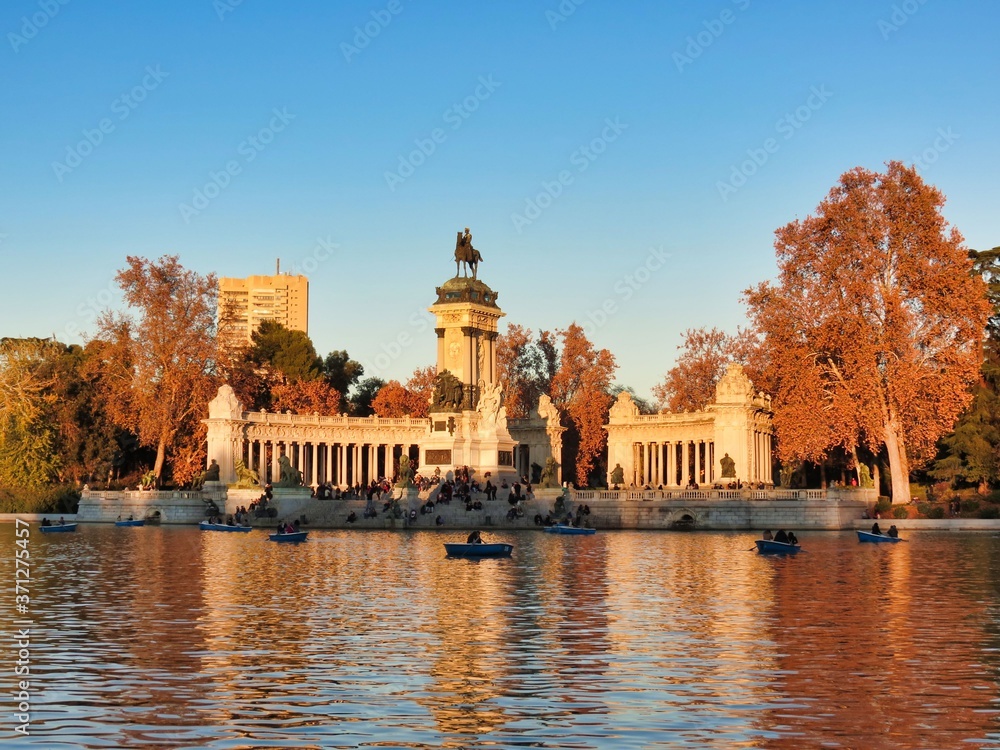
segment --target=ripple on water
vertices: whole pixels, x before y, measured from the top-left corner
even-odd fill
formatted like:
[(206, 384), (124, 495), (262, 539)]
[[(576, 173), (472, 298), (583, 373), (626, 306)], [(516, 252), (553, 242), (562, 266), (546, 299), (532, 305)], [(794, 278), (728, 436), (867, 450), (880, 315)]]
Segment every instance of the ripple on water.
[[(860, 545), (847, 533), (802, 534), (808, 555), (773, 559), (750, 552), (746, 534), (603, 533), (585, 538), (522, 532), (495, 535), (516, 545), (511, 559), (470, 561), (445, 558), (442, 533), (313, 532), (307, 544), (271, 545), (263, 534), (229, 535), (166, 527), (127, 529), (82, 526), (76, 535), (32, 536), (32, 670), (36, 686), (31, 728), (45, 747), (566, 747), (998, 747), (999, 540), (970, 534), (914, 534), (909, 545)], [(5, 549), (13, 549), (13, 527), (0, 527)], [(0, 689), (11, 690), (11, 674), (2, 674)], [(0, 565), (12, 578), (11, 554)]]

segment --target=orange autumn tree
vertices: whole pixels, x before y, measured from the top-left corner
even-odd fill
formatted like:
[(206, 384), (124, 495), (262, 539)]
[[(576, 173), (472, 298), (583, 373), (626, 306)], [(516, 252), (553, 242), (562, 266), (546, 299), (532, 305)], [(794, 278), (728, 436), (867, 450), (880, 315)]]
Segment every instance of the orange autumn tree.
[(136, 434), (143, 445), (157, 449), (153, 470), (159, 484), (166, 464), (186, 448), (184, 461), (174, 462), (174, 480), (183, 484), (194, 465), (190, 456), (202, 450), (202, 424), (207, 404), (217, 390), (216, 363), (217, 348), (216, 335), (217, 279), (213, 273), (203, 276), (181, 266), (178, 256), (164, 256), (156, 261), (128, 255), (127, 266), (118, 272), (116, 279), (129, 310), (119, 313), (106, 312), (99, 318), (97, 338), (102, 342), (102, 381), (106, 406), (113, 423)]
[(715, 328), (709, 329), (687, 329), (683, 335), (684, 341), (678, 348), (682, 350), (673, 368), (668, 371), (663, 382), (653, 387), (653, 394), (663, 411), (672, 412), (699, 411), (714, 400), (716, 385), (731, 358), (729, 352), (729, 338), (725, 332)]
[(436, 365), (430, 365), (423, 368), (416, 368), (405, 384), (405, 388), (416, 396), (422, 404), (411, 416), (429, 417), (429, 405), (433, 394), (437, 372)]
[(716, 328), (688, 329), (683, 335), (684, 340), (678, 347), (682, 352), (661, 383), (653, 387), (653, 394), (662, 411), (678, 413), (700, 411), (714, 401), (716, 385), (731, 361), (742, 365), (755, 385), (763, 385), (761, 374), (761, 348), (755, 331), (741, 328), (734, 337)]
[(338, 415), (342, 398), (340, 392), (329, 385), (327, 381), (322, 379), (286, 381), (272, 386), (270, 391), (273, 401), (273, 409), (278, 412), (290, 411), (296, 414), (303, 414)]
[(532, 340), (532, 331), (516, 324), (510, 324), (506, 332), (498, 337), (496, 350), (498, 379), (503, 384), (507, 417), (513, 419), (526, 418), (537, 404), (540, 395), (549, 391), (557, 365), (558, 355), (553, 335), (547, 331), (540, 331), (537, 340)]
[(751, 318), (764, 339), (768, 384), (773, 390), (779, 458), (821, 462), (833, 447), (853, 452), (860, 443), (877, 453), (884, 448), (889, 458), (893, 502), (909, 502), (909, 466), (931, 459), (936, 439), (950, 430), (967, 403), (981, 363), (980, 343), (989, 313), (984, 281), (970, 273), (971, 263), (959, 232), (948, 225), (940, 212), (945, 200), (939, 190), (924, 183), (915, 168), (891, 161), (883, 174), (858, 167), (844, 174), (813, 216), (793, 222), (775, 232), (779, 277), (744, 292)]
[(573, 323), (565, 330), (557, 332), (563, 343), (558, 365), (551, 383), (551, 397), (555, 405), (569, 418), (571, 428), (563, 445), (571, 450), (576, 443), (575, 466), (575, 482), (578, 487), (588, 487), (589, 477), (605, 447), (606, 435), (603, 425), (607, 423), (612, 398), (609, 392), (617, 365), (614, 356), (606, 349), (596, 350), (579, 325)]
[(398, 380), (392, 380), (380, 388), (371, 404), (373, 411), (377, 417), (401, 417), (405, 416), (422, 417), (428, 416), (428, 402), (426, 397), (405, 387)]

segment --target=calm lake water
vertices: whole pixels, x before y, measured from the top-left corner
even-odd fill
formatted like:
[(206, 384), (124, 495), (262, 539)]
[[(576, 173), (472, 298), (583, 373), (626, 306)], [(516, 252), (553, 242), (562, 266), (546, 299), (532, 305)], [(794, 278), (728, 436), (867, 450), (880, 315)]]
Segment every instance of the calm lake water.
[(221, 534), (182, 528), (81, 527), (76, 534), (44, 535), (31, 528), (31, 738), (14, 735), (12, 622), (23, 617), (14, 610), (14, 526), (0, 525), (1, 567), (9, 584), (0, 609), (6, 629), (0, 688), (4, 703), (1, 745), (11, 747), (82, 748), (419, 747), (668, 748), (921, 748), (1000, 747), (1000, 577), (1000, 537), (982, 534), (916, 533), (897, 546), (860, 544), (850, 532), (800, 534), (805, 553), (791, 559), (758, 556), (751, 534), (624, 532), (570, 538), (527, 531), (486, 536), (516, 545), (511, 559), (473, 561), (445, 558), (442, 543), (461, 536), (455, 532), (313, 532), (304, 545), (271, 544), (263, 533)]

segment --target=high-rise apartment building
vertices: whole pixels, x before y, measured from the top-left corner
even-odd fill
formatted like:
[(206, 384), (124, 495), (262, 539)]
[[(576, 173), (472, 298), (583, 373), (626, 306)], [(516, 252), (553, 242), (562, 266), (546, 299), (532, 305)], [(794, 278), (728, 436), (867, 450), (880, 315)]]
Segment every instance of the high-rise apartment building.
[(308, 280), (305, 276), (280, 273), (275, 275), (256, 275), (243, 278), (233, 278), (223, 277), (219, 279), (219, 310), (220, 332), (233, 344), (250, 343), (252, 334), (263, 320), (271, 320), (280, 323), (289, 329), (308, 333)]

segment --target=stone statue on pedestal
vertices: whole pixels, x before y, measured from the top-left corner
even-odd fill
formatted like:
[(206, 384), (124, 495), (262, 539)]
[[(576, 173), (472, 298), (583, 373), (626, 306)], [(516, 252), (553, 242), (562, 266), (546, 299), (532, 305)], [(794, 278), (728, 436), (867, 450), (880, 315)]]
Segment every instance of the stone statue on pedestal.
[(411, 486), (412, 470), (409, 457), (406, 455), (401, 455), (399, 459), (398, 474), (397, 480), (395, 486), (399, 488), (408, 488)]
[(293, 467), (289, 458), (287, 455), (282, 455), (279, 459), (279, 481), (274, 484), (278, 487), (297, 487), (301, 485), (302, 481), (302, 473)]
[(559, 465), (552, 456), (546, 459), (546, 463), (541, 475), (541, 480), (539, 484), (540, 488), (553, 488), (558, 487), (557, 472)]
[(624, 484), (624, 474), (623, 469), (618, 462), (611, 473), (610, 477), (610, 481), (615, 485), (620, 485)]
[(456, 277), (458, 277), (461, 263), (465, 263), (466, 276), (471, 269), (473, 281), (475, 280), (479, 261), (483, 260), (481, 254), (472, 246), (472, 236), (468, 227), (466, 226), (464, 236), (462, 232), (458, 232), (455, 252), (456, 270)]
[(445, 411), (461, 409), (464, 401), (464, 388), (462, 382), (452, 373), (447, 369), (436, 375), (432, 397), (431, 411)]
[(727, 453), (720, 459), (721, 475), (722, 479), (731, 478), (736, 479), (735, 461), (730, 457), (728, 453)]

